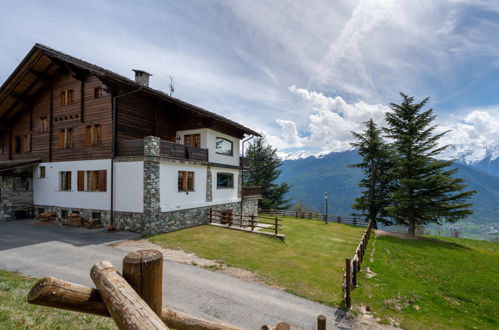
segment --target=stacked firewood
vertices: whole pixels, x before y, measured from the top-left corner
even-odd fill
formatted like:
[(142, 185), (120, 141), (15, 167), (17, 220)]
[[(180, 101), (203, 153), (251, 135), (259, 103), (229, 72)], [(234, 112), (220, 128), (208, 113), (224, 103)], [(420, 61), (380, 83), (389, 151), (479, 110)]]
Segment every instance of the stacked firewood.
[(45, 212), (43, 213), (39, 213), (36, 217), (37, 220), (44, 221), (57, 221), (58, 219), (57, 214), (54, 212)]
[(90, 219), (88, 220), (84, 218), (84, 217), (77, 213), (71, 213), (68, 217), (64, 222), (63, 224), (66, 225), (76, 227), (85, 227), (89, 229), (91, 229), (102, 228), (103, 226), (100, 219)]

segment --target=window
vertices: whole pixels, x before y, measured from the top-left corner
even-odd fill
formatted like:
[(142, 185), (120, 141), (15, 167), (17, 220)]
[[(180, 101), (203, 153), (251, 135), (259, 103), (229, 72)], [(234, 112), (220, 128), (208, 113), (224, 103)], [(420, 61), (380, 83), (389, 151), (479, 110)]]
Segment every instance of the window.
[(31, 181), (28, 177), (22, 176), (17, 176), (19, 177), (14, 177), (14, 190), (17, 191), (31, 191)]
[(83, 171), (81, 170), (77, 172), (77, 191), (98, 191), (103, 192), (107, 191), (107, 170), (101, 170)]
[(188, 135), (184, 135), (184, 145), (189, 146), (199, 147), (201, 146), (200, 135), (201, 134), (192, 134)]
[(233, 142), (224, 138), (218, 137), (216, 139), (216, 153), (219, 154), (223, 155), (232, 156), (233, 154)]
[(12, 138), (12, 150), (16, 153), (26, 152), (30, 152), (31, 150), (31, 134), (28, 134), (24, 135), (20, 135)]
[(40, 133), (44, 133), (48, 131), (47, 118), (48, 117), (40, 117), (39, 120), (39, 131)]
[(194, 172), (186, 171), (179, 171), (178, 174), (178, 191), (194, 191)]
[(61, 171), (63, 172), (59, 172), (60, 190), (61, 191), (71, 191), (71, 171)]
[(72, 148), (72, 136), (73, 130), (71, 129), (64, 129), (59, 132), (59, 147), (62, 148)]
[(101, 125), (93, 125), (89, 126), (86, 126), (85, 130), (86, 136), (85, 144), (88, 146), (91, 145), (100, 145), (101, 135)]
[(98, 99), (103, 97), (103, 91), (101, 87), (97, 87), (95, 88), (94, 89), (94, 99)]
[(217, 173), (217, 188), (233, 188), (234, 186), (234, 175), (231, 173)]
[(69, 105), (73, 104), (73, 90), (71, 89), (63, 91), (62, 91), (60, 95), (60, 105), (63, 106)]
[(46, 167), (44, 166), (40, 166), (39, 169), (39, 178), (46, 178)]

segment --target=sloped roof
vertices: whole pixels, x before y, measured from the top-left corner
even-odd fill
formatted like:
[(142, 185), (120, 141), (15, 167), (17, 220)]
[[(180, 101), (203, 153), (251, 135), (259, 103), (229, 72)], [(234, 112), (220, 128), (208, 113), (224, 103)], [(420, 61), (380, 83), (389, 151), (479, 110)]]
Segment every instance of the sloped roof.
[(23, 99), (28, 98), (36, 93), (43, 84), (42, 76), (49, 76), (58, 69), (58, 64), (62, 63), (76, 69), (88, 72), (96, 76), (103, 81), (130, 88), (142, 88), (142, 92), (150, 94), (150, 95), (175, 104), (183, 108), (194, 112), (199, 116), (211, 118), (239, 131), (245, 134), (260, 136), (260, 134), (251, 129), (229, 119), (202, 108), (173, 97), (161, 91), (145, 86), (139, 84), (133, 80), (101, 67), (74, 57), (41, 44), (37, 43), (30, 51), (14, 71), (7, 79), (0, 88), (0, 119), (8, 120), (18, 111), (22, 108)]

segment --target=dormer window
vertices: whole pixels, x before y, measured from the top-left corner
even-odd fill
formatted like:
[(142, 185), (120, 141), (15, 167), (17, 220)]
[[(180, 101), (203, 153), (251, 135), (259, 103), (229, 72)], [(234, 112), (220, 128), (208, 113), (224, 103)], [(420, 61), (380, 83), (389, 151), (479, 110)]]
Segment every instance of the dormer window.
[(221, 137), (217, 137), (216, 140), (216, 153), (222, 155), (233, 156), (233, 142), (227, 139)]
[(188, 134), (184, 135), (184, 145), (188, 146), (199, 147), (201, 146), (201, 135), (199, 134)]

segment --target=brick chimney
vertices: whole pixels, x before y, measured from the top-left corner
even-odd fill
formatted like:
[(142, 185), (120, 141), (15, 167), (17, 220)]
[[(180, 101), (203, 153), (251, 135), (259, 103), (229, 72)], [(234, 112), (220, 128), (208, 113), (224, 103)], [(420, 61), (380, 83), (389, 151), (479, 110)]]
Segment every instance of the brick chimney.
[(143, 86), (149, 87), (149, 77), (152, 76), (151, 74), (142, 70), (138, 70), (135, 69), (131, 70), (135, 72), (135, 81), (139, 84)]

